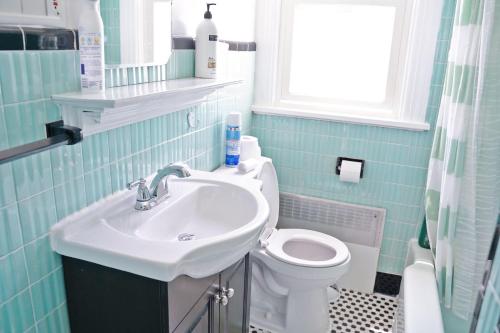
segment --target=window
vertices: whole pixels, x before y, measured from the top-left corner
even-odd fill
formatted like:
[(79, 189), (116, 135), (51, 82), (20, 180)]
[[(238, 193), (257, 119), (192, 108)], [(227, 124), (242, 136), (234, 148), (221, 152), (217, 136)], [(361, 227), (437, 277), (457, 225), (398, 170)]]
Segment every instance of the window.
[[(376, 120), (389, 124), (415, 123), (407, 126), (425, 130), (429, 125), (424, 124), (426, 105), (432, 72), (433, 59), (440, 19), (441, 1), (430, 0), (260, 0), (268, 4), (258, 3), (257, 40), (258, 46), (257, 59), (256, 104), (253, 111), (307, 116), (312, 115), (316, 118), (351, 118), (356, 122), (372, 122)], [(275, 23), (265, 20), (272, 20), (274, 15)], [(423, 77), (421, 71), (428, 71)]]

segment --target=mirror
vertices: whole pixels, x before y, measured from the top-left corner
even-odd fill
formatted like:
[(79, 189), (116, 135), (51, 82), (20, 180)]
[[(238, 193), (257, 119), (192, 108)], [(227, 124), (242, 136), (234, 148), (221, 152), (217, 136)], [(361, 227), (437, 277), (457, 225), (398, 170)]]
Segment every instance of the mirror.
[(105, 45), (105, 62), (107, 68), (125, 67), (167, 64), (171, 51), (171, 0), (100, 0), (100, 7), (104, 25)]

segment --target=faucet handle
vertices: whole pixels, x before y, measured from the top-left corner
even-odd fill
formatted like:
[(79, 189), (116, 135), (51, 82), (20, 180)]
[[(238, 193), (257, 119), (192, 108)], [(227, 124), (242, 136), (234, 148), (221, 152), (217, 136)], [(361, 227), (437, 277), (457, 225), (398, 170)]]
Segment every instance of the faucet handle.
[(127, 186), (128, 189), (131, 190), (136, 187), (138, 187), (137, 196), (137, 201), (143, 202), (148, 201), (151, 199), (151, 195), (149, 190), (147, 186), (146, 185), (146, 181), (144, 178), (140, 178), (139, 180), (128, 183)]
[(138, 180), (127, 183), (127, 185), (126, 185), (128, 190), (132, 190), (134, 188), (138, 186), (141, 187), (145, 186), (146, 182), (147, 181), (143, 178), (141, 178)]

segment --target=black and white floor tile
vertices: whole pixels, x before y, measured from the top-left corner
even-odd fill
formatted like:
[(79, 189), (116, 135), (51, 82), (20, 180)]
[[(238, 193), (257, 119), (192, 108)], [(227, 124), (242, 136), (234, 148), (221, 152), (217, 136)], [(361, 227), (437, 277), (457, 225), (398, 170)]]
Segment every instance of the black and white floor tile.
[[(392, 329), (397, 308), (397, 299), (395, 298), (379, 294), (369, 294), (346, 289), (341, 289), (340, 297), (338, 301), (330, 304), (330, 333), (392, 333)], [(251, 326), (250, 333), (274, 333), (263, 329)]]

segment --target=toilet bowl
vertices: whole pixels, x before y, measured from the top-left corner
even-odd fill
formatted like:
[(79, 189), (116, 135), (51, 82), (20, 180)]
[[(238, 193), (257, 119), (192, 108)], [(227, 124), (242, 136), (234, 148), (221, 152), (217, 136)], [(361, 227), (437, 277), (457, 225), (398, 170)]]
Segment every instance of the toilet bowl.
[(252, 265), (252, 287), (250, 320), (253, 325), (278, 333), (322, 333), (329, 332), (329, 312), (328, 287), (333, 284), (348, 270), (351, 257), (348, 249), (344, 243), (334, 237), (315, 231), (303, 229), (277, 229), (279, 210), (279, 195), (277, 174), (270, 158), (260, 157), (256, 168), (246, 174), (240, 173), (237, 169), (222, 167), (217, 172), (233, 176), (250, 177), (262, 180), (262, 191), (270, 207), (270, 215), (257, 247), (251, 251)]

